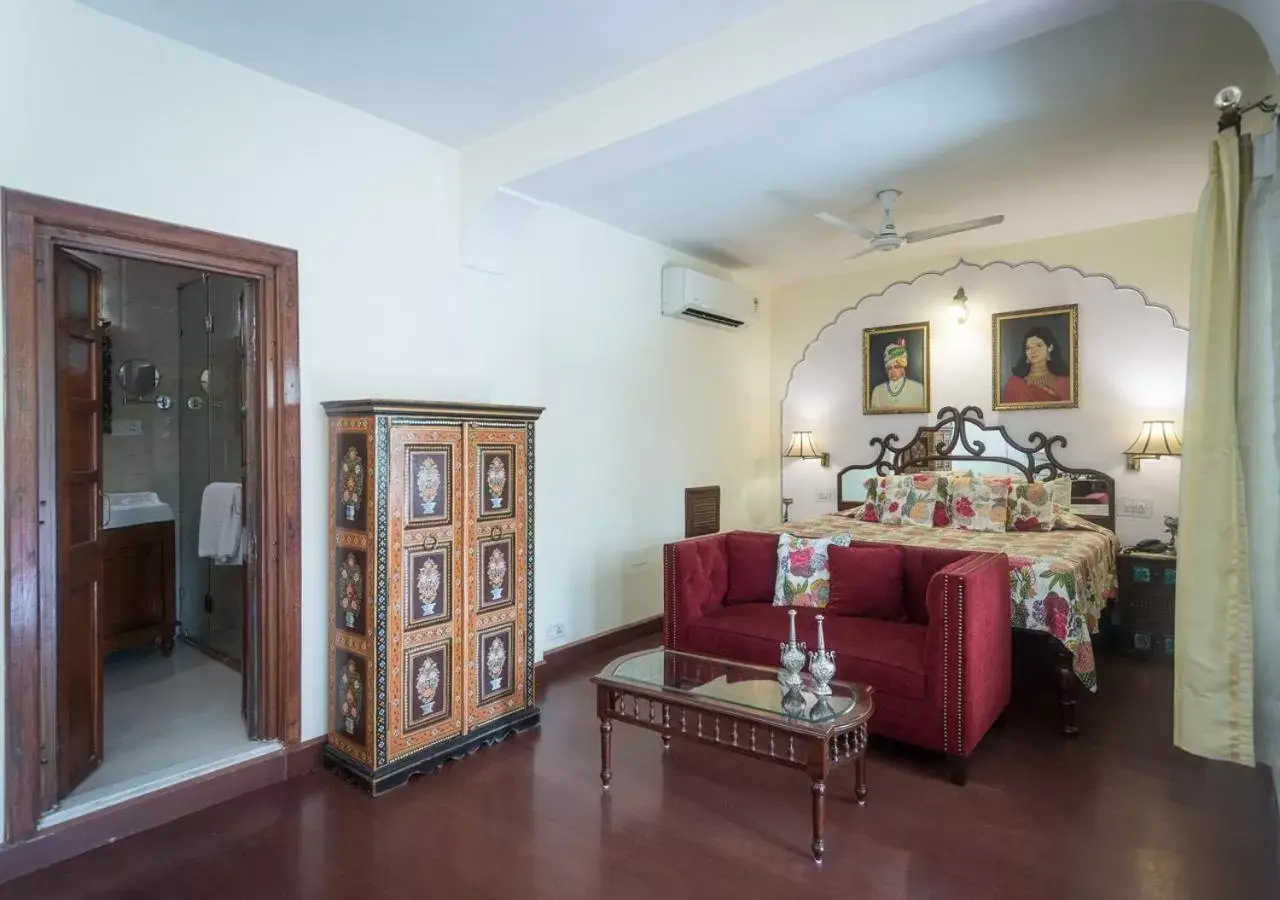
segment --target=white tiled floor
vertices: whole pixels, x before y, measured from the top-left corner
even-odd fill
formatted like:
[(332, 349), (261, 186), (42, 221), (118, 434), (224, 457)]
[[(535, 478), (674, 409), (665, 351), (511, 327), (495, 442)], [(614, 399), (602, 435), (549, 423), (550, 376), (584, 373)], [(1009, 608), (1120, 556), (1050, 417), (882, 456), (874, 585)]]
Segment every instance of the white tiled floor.
[(42, 822), (44, 826), (206, 771), (276, 750), (277, 744), (249, 740), (241, 714), (241, 675), (180, 642), (167, 660), (156, 649), (111, 655), (104, 669), (104, 758), (102, 764)]

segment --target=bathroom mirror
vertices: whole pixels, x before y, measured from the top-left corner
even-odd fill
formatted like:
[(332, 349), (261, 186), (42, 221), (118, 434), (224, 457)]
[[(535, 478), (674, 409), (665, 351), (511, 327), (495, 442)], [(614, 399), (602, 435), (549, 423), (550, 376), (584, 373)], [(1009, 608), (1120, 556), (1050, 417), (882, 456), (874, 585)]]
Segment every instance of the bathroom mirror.
[(124, 392), (132, 398), (144, 398), (153, 393), (160, 383), (161, 377), (157, 368), (148, 361), (141, 359), (130, 359), (121, 364), (118, 371), (119, 379)]

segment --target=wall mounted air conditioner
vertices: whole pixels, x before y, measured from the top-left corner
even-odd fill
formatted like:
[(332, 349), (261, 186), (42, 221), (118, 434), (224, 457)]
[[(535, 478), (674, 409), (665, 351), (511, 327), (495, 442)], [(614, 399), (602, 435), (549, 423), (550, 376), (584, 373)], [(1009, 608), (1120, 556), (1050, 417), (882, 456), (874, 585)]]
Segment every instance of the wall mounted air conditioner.
[(753, 293), (737, 285), (682, 266), (666, 266), (662, 271), (662, 315), (736, 331), (754, 324), (758, 317), (758, 301)]

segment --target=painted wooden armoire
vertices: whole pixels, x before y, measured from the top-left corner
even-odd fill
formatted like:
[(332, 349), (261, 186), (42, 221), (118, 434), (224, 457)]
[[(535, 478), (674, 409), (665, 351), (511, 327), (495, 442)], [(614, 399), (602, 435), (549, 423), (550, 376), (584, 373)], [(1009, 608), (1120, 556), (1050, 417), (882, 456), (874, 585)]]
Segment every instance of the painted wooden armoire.
[(330, 720), (326, 764), (377, 795), (445, 762), (539, 723), (533, 685), (534, 425), (541, 408), (452, 403), (365, 400), (325, 402), (330, 428), (329, 504), (330, 664)]

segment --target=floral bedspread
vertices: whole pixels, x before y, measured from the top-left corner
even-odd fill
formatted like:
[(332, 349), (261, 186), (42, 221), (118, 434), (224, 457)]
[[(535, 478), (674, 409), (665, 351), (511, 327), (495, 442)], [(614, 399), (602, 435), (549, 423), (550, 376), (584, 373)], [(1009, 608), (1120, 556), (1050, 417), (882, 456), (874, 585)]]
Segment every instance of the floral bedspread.
[(1117, 590), (1116, 555), (1119, 545), (1113, 532), (1072, 514), (1061, 515), (1061, 525), (1048, 532), (975, 532), (949, 527), (929, 528), (864, 522), (833, 514), (761, 529), (775, 534), (784, 532), (807, 537), (822, 537), (848, 532), (854, 540), (936, 548), (999, 552), (1010, 558), (1012, 595), (1011, 620), (1014, 627), (1047, 632), (1060, 641), (1072, 656), (1075, 675), (1091, 691), (1096, 691), (1096, 673), (1091, 639), (1106, 603)]

